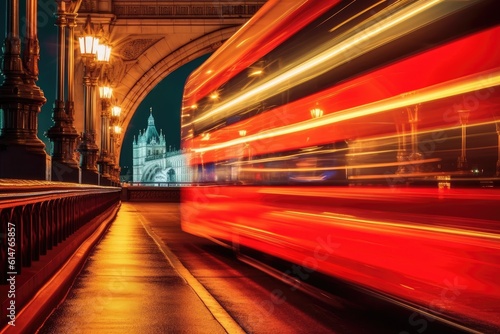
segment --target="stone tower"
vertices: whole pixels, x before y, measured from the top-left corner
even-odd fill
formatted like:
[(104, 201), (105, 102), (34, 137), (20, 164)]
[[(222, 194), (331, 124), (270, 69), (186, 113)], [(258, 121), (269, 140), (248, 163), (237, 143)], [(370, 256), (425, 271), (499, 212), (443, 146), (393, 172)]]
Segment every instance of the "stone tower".
[(144, 168), (145, 162), (149, 160), (163, 158), (166, 153), (166, 148), (165, 135), (157, 131), (152, 113), (152, 108), (150, 108), (150, 115), (148, 119), (148, 126), (146, 130), (140, 131), (138, 137), (133, 139), (133, 182), (141, 182)]

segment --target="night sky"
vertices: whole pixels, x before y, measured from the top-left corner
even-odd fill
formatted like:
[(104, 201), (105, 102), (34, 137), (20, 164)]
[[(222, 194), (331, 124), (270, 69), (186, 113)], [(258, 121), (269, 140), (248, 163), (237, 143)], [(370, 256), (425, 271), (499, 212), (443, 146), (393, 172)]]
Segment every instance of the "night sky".
[[(140, 129), (146, 128), (149, 115), (149, 108), (152, 107), (156, 126), (158, 130), (162, 129), (166, 137), (167, 147), (171, 146), (178, 149), (180, 145), (180, 113), (183, 87), (187, 76), (203, 62), (209, 55), (205, 55), (183, 66), (168, 76), (154, 88), (137, 109), (125, 133), (120, 162), (122, 172), (126, 172), (125, 166), (132, 165), (132, 142), (133, 136), (138, 134)], [(52, 116), (53, 105), (56, 93), (55, 88), (57, 77), (57, 30), (53, 13), (56, 12), (56, 3), (52, 0), (38, 0), (38, 29), (40, 48), (40, 60), (39, 64), (40, 72), (37, 84), (42, 89), (47, 100), (39, 116), (38, 133), (39, 138), (46, 144), (46, 150), (50, 152), (50, 142), (44, 133), (53, 125)], [(2, 50), (1, 54), (3, 57), (3, 48), (6, 29), (5, 2), (1, 8), (0, 21), (0, 36), (2, 36)], [(24, 2), (21, 1), (20, 13), (22, 13), (20, 31), (22, 38), (25, 29)], [(3, 83), (4, 78), (1, 74), (0, 82)]]

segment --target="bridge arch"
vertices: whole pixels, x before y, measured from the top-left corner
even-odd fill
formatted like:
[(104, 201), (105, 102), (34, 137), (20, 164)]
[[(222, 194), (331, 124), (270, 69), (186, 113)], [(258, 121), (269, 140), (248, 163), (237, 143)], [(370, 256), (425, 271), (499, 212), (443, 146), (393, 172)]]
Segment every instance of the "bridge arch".
[[(195, 1), (181, 0), (158, 0), (151, 2), (124, 0), (75, 0), (73, 9), (77, 15), (76, 20), (77, 27), (74, 33), (78, 34), (88, 20), (96, 30), (102, 28), (103, 34), (113, 47), (112, 52), (111, 64), (107, 66), (105, 75), (113, 87), (113, 101), (122, 107), (122, 114), (119, 123), (124, 133), (139, 105), (155, 86), (171, 73), (182, 66), (199, 57), (215, 51), (226, 40), (233, 35), (267, 0), (228, 1), (200, 0)], [(75, 115), (74, 126), (80, 134), (83, 129), (85, 92), (80, 88), (84, 83), (84, 66), (76, 50), (75, 75)], [(95, 140), (98, 145), (101, 141), (100, 124), (101, 107), (94, 110), (95, 128)], [(124, 135), (122, 135), (114, 150), (117, 163), (119, 162)], [(96, 105), (100, 105), (98, 95)]]
[[(122, 107), (123, 112), (120, 125), (125, 132), (135, 112), (141, 103), (146, 97), (163, 79), (176, 70), (186, 64), (206, 54), (214, 52), (223, 42), (236, 32), (239, 27), (229, 27), (203, 36), (193, 41), (189, 42), (178, 49), (171, 52), (164, 47), (166, 42), (165, 38), (159, 41), (147, 51), (157, 53), (160, 59), (149, 68), (141, 72), (136, 70), (137, 76), (125, 76), (116, 88), (115, 94), (118, 98), (118, 102)], [(132, 67), (141, 67), (136, 62)], [(132, 72), (135, 69), (131, 68)]]
[(155, 178), (156, 176), (162, 174), (163, 169), (160, 164), (155, 164), (150, 165), (146, 167), (143, 173), (141, 178), (141, 182), (153, 182), (158, 181), (163, 182), (167, 182), (167, 180), (156, 180)]

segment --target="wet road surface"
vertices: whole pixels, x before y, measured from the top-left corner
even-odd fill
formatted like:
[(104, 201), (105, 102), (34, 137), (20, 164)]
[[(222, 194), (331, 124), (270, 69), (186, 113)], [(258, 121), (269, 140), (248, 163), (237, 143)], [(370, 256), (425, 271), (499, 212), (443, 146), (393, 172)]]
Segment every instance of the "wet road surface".
[(196, 333), (224, 333), (225, 331), (193, 290), (168, 262), (156, 244), (143, 227), (133, 206), (128, 204), (123, 204), (116, 220), (91, 255), (64, 302), (47, 321), (38, 333)]
[(414, 312), (380, 304), (369, 297), (347, 294), (342, 291), (343, 287), (336, 288), (343, 294), (332, 304), (325, 304), (238, 260), (231, 251), (209, 241), (184, 233), (179, 227), (179, 204), (155, 203), (123, 203), (117, 218), (93, 252), (66, 299), (54, 312), (38, 333), (145, 333), (275, 333), (394, 333), (398, 334), (421, 333), (461, 333), (439, 325), (435, 322), (420, 315), (415, 318)]

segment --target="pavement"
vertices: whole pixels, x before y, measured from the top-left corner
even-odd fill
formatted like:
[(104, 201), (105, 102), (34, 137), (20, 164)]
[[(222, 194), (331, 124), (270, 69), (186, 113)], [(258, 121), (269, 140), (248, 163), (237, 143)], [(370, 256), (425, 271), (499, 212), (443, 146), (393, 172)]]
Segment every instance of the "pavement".
[[(136, 208), (140, 203), (123, 203), (115, 221), (90, 255), (63, 303), (57, 307), (37, 333), (43, 334), (52, 333), (62, 334), (93, 333), (128, 333), (237, 333), (243, 331), (218, 303), (188, 271), (149, 226)], [(167, 214), (160, 219), (178, 219), (178, 204), (157, 204), (168, 205), (173, 214)]]

